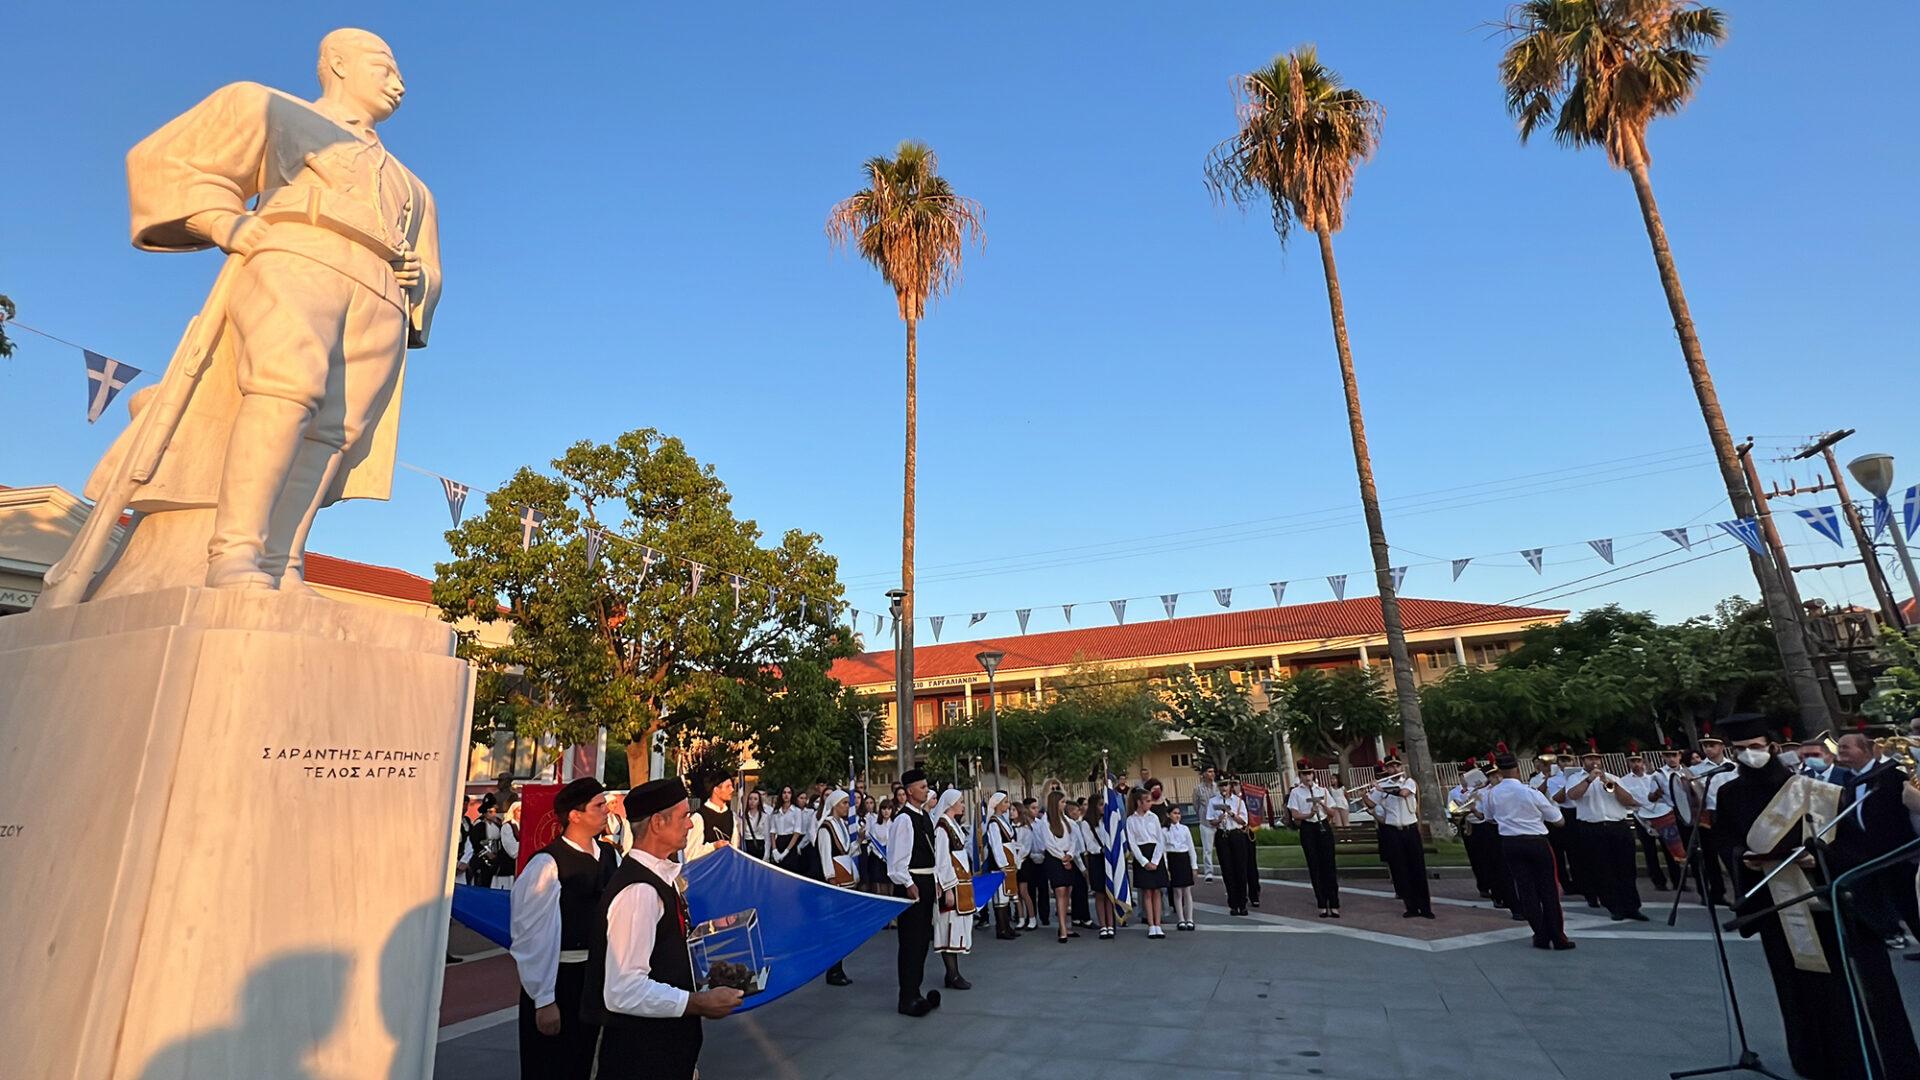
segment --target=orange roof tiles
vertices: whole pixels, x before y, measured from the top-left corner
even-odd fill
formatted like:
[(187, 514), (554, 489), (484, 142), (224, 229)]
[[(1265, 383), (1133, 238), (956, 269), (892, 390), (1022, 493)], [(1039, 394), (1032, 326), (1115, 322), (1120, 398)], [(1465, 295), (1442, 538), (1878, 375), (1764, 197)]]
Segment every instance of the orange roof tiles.
[(308, 583), (421, 603), (432, 603), (431, 580), (399, 569), (362, 563), (313, 552), (307, 552), (304, 576)]
[[(1000, 672), (1067, 665), (1078, 655), (1105, 661), (1123, 661), (1222, 650), (1376, 637), (1385, 634), (1378, 599), (1370, 597), (1140, 622), (1123, 626), (1102, 626), (1000, 638), (915, 646), (915, 678), (920, 679), (981, 673), (974, 654), (990, 648), (1006, 652)], [(1553, 621), (1568, 615), (1566, 610), (1481, 604), (1401, 597), (1399, 606), (1408, 632), (1502, 622)], [(844, 685), (859, 686), (893, 682), (893, 650), (866, 653), (835, 662), (830, 673)]]

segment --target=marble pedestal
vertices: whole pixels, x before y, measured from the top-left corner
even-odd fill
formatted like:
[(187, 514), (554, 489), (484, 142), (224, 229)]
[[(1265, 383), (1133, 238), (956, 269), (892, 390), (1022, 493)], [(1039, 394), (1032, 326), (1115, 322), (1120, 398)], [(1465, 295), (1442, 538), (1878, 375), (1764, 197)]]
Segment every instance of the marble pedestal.
[(66, 1080), (260, 1080), (267, 1078), (416, 1078), (431, 1075), (452, 878), (453, 840), (469, 725), (473, 681), (444, 623), (293, 595), (177, 588), (0, 618), (0, 965), (9, 988), (0, 998), (0, 1075)]

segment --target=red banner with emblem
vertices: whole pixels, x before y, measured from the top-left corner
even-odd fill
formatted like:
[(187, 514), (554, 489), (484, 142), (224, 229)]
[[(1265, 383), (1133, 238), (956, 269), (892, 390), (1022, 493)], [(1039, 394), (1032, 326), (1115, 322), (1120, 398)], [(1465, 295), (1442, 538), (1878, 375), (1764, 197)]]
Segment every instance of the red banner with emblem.
[(517, 860), (516, 873), (524, 869), (528, 860), (560, 835), (561, 829), (554, 811), (554, 800), (561, 786), (556, 784), (526, 784), (520, 790), (521, 824), (521, 843)]
[(1268, 800), (1269, 791), (1267, 787), (1244, 781), (1241, 786), (1244, 801), (1248, 809), (1250, 828), (1261, 828), (1270, 815)]

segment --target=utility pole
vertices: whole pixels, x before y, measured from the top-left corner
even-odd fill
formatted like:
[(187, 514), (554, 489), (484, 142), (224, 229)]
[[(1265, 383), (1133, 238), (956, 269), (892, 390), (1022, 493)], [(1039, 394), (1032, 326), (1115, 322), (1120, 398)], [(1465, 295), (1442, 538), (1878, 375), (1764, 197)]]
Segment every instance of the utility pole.
[(1823, 455), (1833, 477), (1833, 485), (1840, 499), (1840, 509), (1848, 524), (1862, 557), (1861, 561), (1887, 626), (1896, 629), (1906, 629), (1905, 624), (1858, 510), (1851, 498), (1833, 448), (1839, 442), (1854, 433), (1854, 429), (1843, 429), (1827, 433), (1795, 455), (1795, 460), (1804, 460), (1817, 453)]
[(1802, 734), (1835, 730), (1834, 717), (1839, 709), (1830, 684), (1818, 677), (1812, 662), (1813, 651), (1805, 628), (1803, 608), (1784, 547), (1772, 520), (1767, 493), (1761, 487), (1751, 453), (1754, 444), (1749, 440), (1738, 445), (1736, 449), (1755, 508), (1755, 513), (1770, 559), (1755, 554), (1756, 569), (1771, 561), (1766, 570), (1777, 575), (1774, 580), (1789, 617), (1784, 626), (1778, 615), (1772, 612), (1777, 644), (1782, 655), (1789, 681), (1801, 710)]

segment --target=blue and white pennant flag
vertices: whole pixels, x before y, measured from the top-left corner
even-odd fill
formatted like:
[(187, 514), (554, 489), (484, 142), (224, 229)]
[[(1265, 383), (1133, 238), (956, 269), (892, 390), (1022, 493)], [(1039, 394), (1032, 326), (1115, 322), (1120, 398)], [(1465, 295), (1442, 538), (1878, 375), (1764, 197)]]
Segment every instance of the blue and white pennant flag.
[(1587, 541), (1589, 545), (1609, 566), (1615, 564), (1614, 551), (1614, 543), (1612, 538)]
[(1812, 509), (1795, 510), (1795, 514), (1804, 520), (1810, 528), (1839, 546), (1844, 547), (1838, 511), (1835, 506), (1825, 506)]
[(95, 423), (120, 390), (140, 375), (142, 370), (82, 348), (88, 372), (88, 395), (87, 422)]
[(971, 615), (968, 625), (970, 628), (987, 618), (989, 613), (985, 612), (976, 612)]
[(1223, 608), (1230, 608), (1231, 604), (1232, 588), (1225, 588), (1223, 589), (1214, 589), (1213, 593), (1218, 605)]
[(1282, 581), (1270, 582), (1270, 587), (1272, 591), (1275, 607), (1283, 606), (1285, 592), (1288, 582)]
[(1467, 558), (1458, 558), (1452, 560), (1452, 580), (1456, 582), (1460, 579), (1461, 575), (1473, 559), (1469, 557)]
[(1662, 535), (1676, 543), (1681, 549), (1690, 551), (1692, 541), (1685, 526), (1678, 528), (1661, 530)]
[(1017, 618), (1021, 633), (1025, 634), (1027, 629), (1028, 623), (1031, 613), (1031, 608), (1025, 609), (1016, 609), (1015, 613)]
[(531, 506), (524, 506), (519, 518), (522, 530), (522, 547), (523, 551), (529, 550), (532, 542), (533, 534), (547, 518), (546, 514)]
[(1530, 566), (1539, 574), (1543, 573), (1543, 549), (1539, 548), (1522, 550), (1520, 553)]
[(583, 533), (586, 543), (586, 557), (589, 570), (593, 570), (596, 566), (600, 556), (605, 534), (604, 530), (594, 526), (584, 526)]
[(945, 616), (935, 616), (928, 618), (934, 639), (936, 643), (939, 641), (940, 634), (945, 620)]
[(441, 480), (454, 527), (458, 527), (462, 517), (465, 499), (471, 490), (468, 486), (442, 476)]
[(1873, 540), (1877, 542), (1891, 522), (1891, 507), (1888, 499), (1875, 497), (1872, 508), (1873, 513), (1872, 536)]
[(1408, 568), (1404, 566), (1390, 568), (1391, 587), (1393, 592), (1397, 595), (1400, 591)]
[(1344, 601), (1344, 593), (1346, 581), (1346, 574), (1330, 576), (1326, 579), (1335, 596), (1337, 601)]
[(1917, 527), (1920, 527), (1920, 483), (1909, 488), (1905, 494), (1903, 502), (1903, 515), (1906, 532), (1909, 539), (1913, 539)]
[(1063, 618), (1068, 625), (1071, 625), (1071, 620), (1074, 604), (1062, 604)]
[(1755, 518), (1743, 518), (1734, 520), (1718, 522), (1717, 526), (1729, 535), (1738, 539), (1756, 554), (1763, 554), (1762, 541), (1759, 525)]
[(1123, 599), (1110, 601), (1110, 605), (1116, 618), (1117, 625), (1124, 625), (1125, 612), (1127, 601)]
[(734, 605), (733, 610), (735, 615), (739, 614), (741, 603), (741, 595), (746, 583), (744, 577), (738, 574), (729, 574), (729, 584), (733, 593)]

